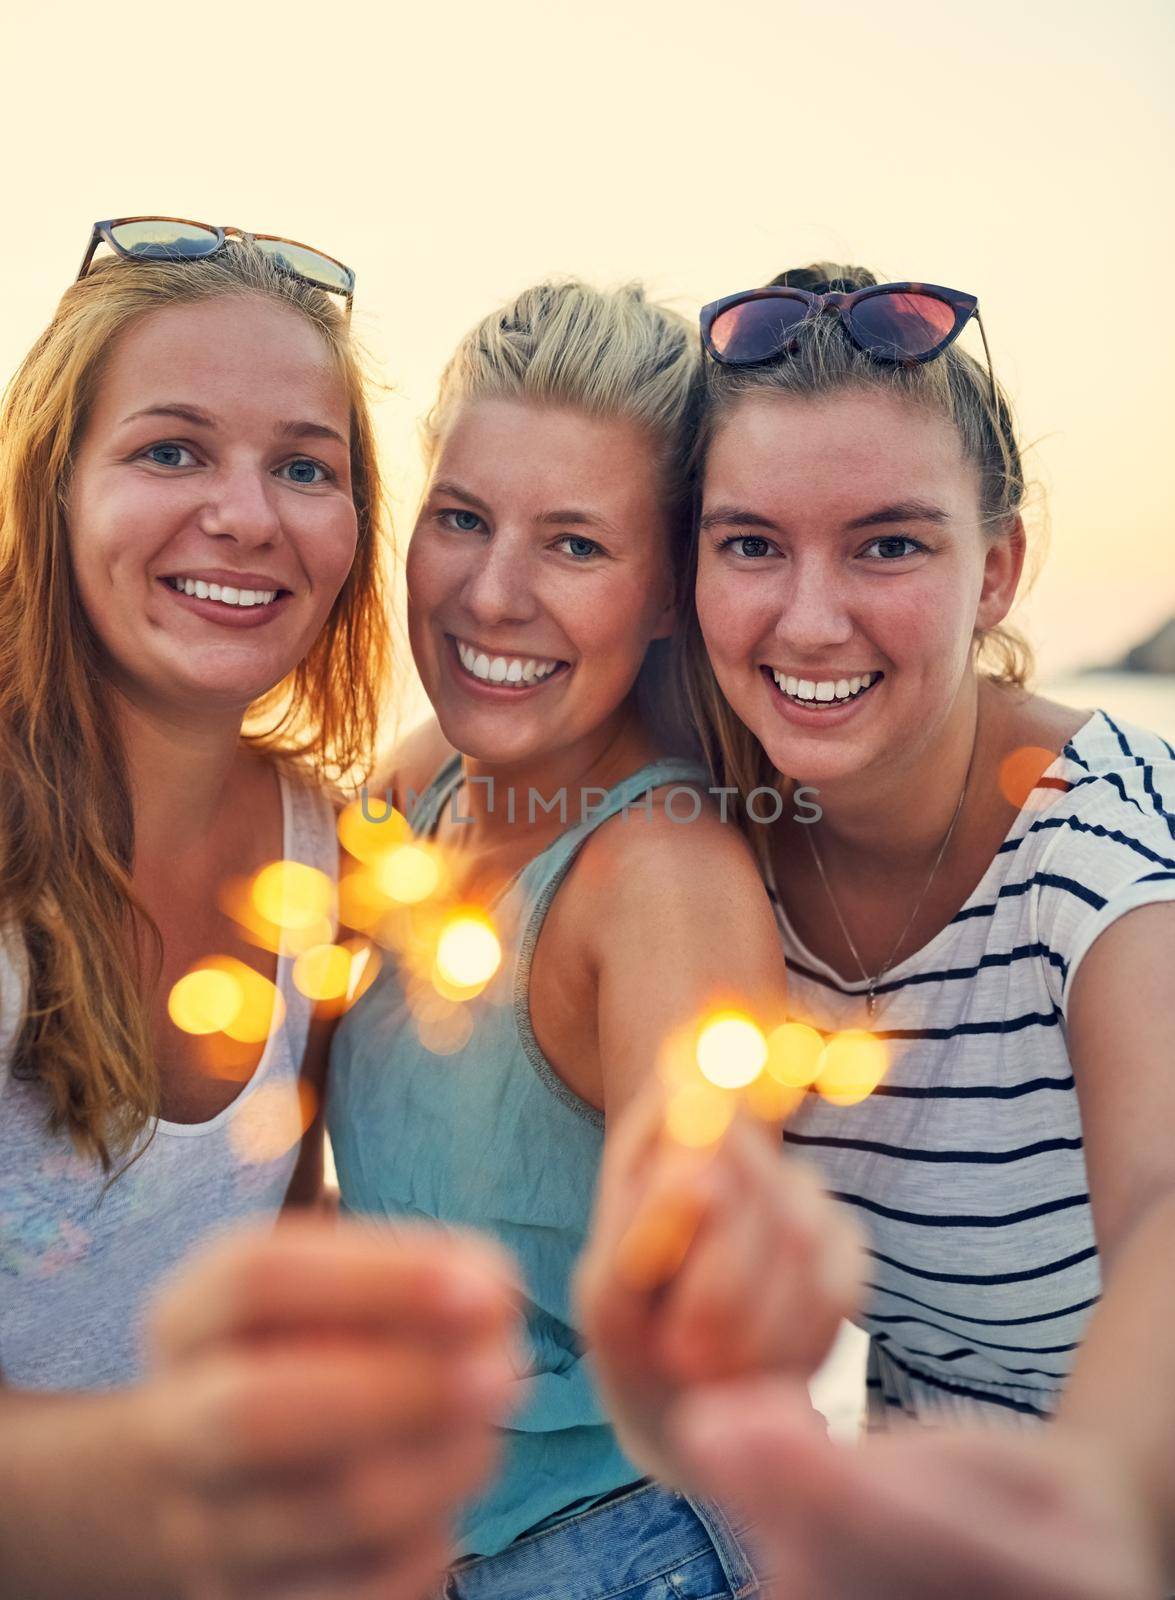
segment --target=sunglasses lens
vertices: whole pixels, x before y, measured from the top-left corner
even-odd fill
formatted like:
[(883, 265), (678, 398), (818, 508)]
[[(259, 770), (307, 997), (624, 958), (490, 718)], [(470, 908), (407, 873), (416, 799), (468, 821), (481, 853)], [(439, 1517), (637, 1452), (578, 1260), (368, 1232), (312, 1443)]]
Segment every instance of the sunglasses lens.
[(164, 260), (178, 260), (199, 258), (213, 253), (218, 247), (219, 240), (216, 232), (196, 224), (156, 219), (145, 219), (137, 221), (121, 223), (111, 229), (111, 235), (123, 251), (136, 258)]
[(316, 251), (284, 240), (254, 236), (257, 247), (272, 257), (280, 267), (330, 291), (345, 294), (352, 294), (354, 281), (349, 270)]
[(956, 327), (956, 312), (948, 303), (933, 296), (918, 293), (902, 292), (871, 296), (853, 307), (850, 318), (852, 330), (856, 338), (869, 353), (882, 359), (896, 361), (926, 355), (940, 347)]
[(802, 300), (783, 297), (769, 297), (741, 302), (720, 313), (712, 323), (709, 336), (713, 350), (720, 359), (732, 364), (751, 364), (781, 354), (787, 345), (791, 332), (808, 314), (808, 305)]

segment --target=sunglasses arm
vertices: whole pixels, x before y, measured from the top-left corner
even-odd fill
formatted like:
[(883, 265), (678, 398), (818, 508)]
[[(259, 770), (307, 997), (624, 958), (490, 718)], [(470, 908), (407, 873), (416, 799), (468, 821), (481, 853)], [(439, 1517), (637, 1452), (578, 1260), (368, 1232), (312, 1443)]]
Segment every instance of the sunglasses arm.
[(101, 233), (99, 227), (95, 226), (92, 230), (89, 242), (75, 281), (80, 281), (87, 273), (97, 248), (101, 241)]
[(977, 307), (974, 314), (979, 328), (988, 366), (991, 389), (991, 395), (994, 418), (998, 420), (1001, 415), (994, 373), (994, 367), (986, 334), (980, 313)]

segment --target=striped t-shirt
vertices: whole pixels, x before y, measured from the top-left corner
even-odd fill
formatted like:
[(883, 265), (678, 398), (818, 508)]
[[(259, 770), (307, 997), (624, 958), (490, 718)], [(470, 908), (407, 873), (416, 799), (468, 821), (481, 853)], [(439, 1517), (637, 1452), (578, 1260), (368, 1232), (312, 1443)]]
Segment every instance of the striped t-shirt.
[[(871, 1427), (900, 1412), (924, 1421), (987, 1417), (1030, 1423), (1053, 1412), (1100, 1289), (1099, 1262), (1090, 1209), (1079, 1106), (1066, 1037), (1066, 1014), (1074, 973), (1095, 939), (1120, 915), (1146, 903), (1175, 900), (1175, 751), (1163, 739), (1096, 713), (1085, 723), (1042, 778), (968, 902), (927, 946), (886, 972), (871, 1030), (891, 1047), (888, 1077), (866, 1102), (840, 1109), (810, 1094), (789, 1125), (784, 1138), (818, 1163), (830, 1188), (855, 1209), (869, 1236), (871, 1272), (863, 1328), (871, 1336), (867, 1383)], [(793, 1013), (824, 1031), (862, 1025), (864, 982), (845, 982), (805, 948), (777, 907), (789, 968)]]

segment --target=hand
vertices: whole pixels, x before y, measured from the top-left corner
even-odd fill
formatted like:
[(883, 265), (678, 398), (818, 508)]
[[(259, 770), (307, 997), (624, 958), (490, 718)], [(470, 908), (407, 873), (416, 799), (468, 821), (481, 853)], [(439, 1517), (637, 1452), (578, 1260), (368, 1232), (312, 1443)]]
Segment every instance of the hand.
[(271, 1595), (319, 1600), (420, 1600), (448, 1563), (450, 1527), (456, 1508), (488, 1477), (494, 1454), (493, 1423), (508, 1411), (518, 1368), (510, 1334), (517, 1322), (512, 1273), (504, 1255), (487, 1243), (426, 1228), (401, 1228), (382, 1238), (370, 1229), (308, 1218), (221, 1243), (185, 1269), (161, 1298), (153, 1325), (157, 1378), (143, 1387), (152, 1406), (151, 1433), (164, 1507), (162, 1534), (194, 1600), (242, 1600)]
[(906, 1428), (856, 1447), (835, 1445), (810, 1427), (802, 1396), (786, 1383), (766, 1381), (719, 1387), (684, 1401), (673, 1429), (704, 1490), (756, 1523), (755, 1541), (781, 1600), (1004, 1600), (1156, 1600), (1163, 1591), (1149, 1531), (1136, 1498), (1099, 1443), (1056, 1422), (1036, 1433)]
[(622, 1445), (650, 1474), (687, 1488), (687, 1475), (665, 1426), (670, 1409), (690, 1388), (740, 1376), (787, 1373), (807, 1379), (825, 1356), (840, 1322), (857, 1304), (863, 1261), (855, 1226), (804, 1165), (782, 1155), (774, 1132), (738, 1116), (717, 1145), (704, 1150), (686, 1149), (665, 1136), (662, 1091), (648, 1091), (624, 1113), (606, 1148), (592, 1233), (577, 1278), (578, 1302), (589, 1351)]

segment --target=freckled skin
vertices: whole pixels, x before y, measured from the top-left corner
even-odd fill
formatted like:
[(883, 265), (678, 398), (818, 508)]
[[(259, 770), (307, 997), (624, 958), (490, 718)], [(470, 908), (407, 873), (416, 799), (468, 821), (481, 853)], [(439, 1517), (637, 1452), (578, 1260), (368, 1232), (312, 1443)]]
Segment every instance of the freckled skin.
[[(979, 525), (978, 476), (949, 420), (896, 397), (874, 392), (849, 392), (818, 402), (762, 393), (745, 398), (721, 425), (710, 449), (705, 470), (703, 516), (722, 506), (737, 506), (773, 521), (779, 531), (721, 525), (702, 533), (696, 595), (701, 628), (721, 690), (781, 772), (817, 786), (911, 762), (938, 740), (953, 715), (968, 674), (973, 631), (999, 622), (1012, 599), (993, 555), (1001, 547)], [(760, 669), (766, 664), (818, 679), (880, 670), (886, 677), (843, 727), (800, 729), (780, 716)], [(846, 524), (883, 506), (917, 499), (944, 512), (943, 522), (906, 521), (849, 531)], [(755, 560), (742, 553), (748, 546), (717, 550), (719, 540), (741, 536), (764, 539), (770, 549)], [(901, 545), (907, 538), (927, 547), (918, 553)]]
[[(321, 337), (299, 313), (256, 297), (229, 297), (166, 308), (143, 317), (118, 340), (102, 373), (95, 402), (80, 444), (68, 505), (71, 553), (82, 602), (110, 661), (113, 678), (139, 704), (207, 712), (242, 709), (288, 674), (320, 632), (353, 560), (357, 530), (351, 494), (349, 448), (322, 438), (283, 438), (276, 431), (282, 423), (312, 421), (332, 428), (349, 440), (349, 408), (344, 384)], [(157, 580), (171, 572), (221, 568), (271, 575), (293, 595), (264, 627), (230, 630), (188, 611)], [(207, 428), (175, 417), (128, 418), (145, 408), (174, 403), (197, 408), (213, 420)], [(289, 475), (290, 462), (318, 461), (327, 474), (321, 482), (299, 483)], [(158, 455), (159, 445), (182, 444), (184, 453)]]
[[(420, 676), (448, 743), (478, 761), (514, 766), (568, 751), (597, 734), (626, 700), (651, 640), (667, 634), (672, 624), (672, 586), (659, 475), (647, 435), (630, 421), (589, 416), (576, 409), (506, 400), (483, 400), (459, 405), (444, 433), (408, 554), (409, 633)], [(455, 678), (446, 633), (480, 644), (492, 652), (565, 660), (572, 667), (538, 694), (516, 704), (495, 705), (472, 699)], [(443, 483), (457, 483), (484, 504), (480, 524), (467, 532), (455, 525), (454, 510), (477, 510), (469, 501), (437, 491)], [(542, 521), (550, 512), (588, 509), (607, 526)], [(587, 539), (599, 550), (585, 558), (574, 554)]]

